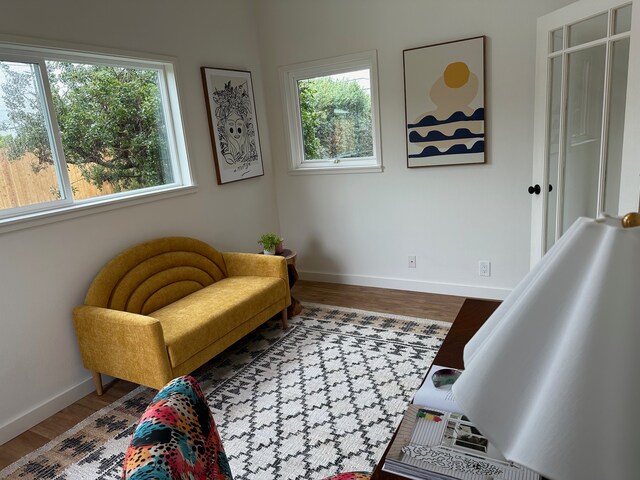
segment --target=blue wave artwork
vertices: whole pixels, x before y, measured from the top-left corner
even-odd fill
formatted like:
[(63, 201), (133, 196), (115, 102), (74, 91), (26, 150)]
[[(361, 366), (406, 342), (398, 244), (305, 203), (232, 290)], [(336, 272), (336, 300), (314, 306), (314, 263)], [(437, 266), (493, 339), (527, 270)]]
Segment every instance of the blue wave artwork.
[(465, 115), (463, 112), (459, 111), (454, 112), (451, 116), (444, 120), (438, 120), (434, 115), (428, 115), (422, 118), (418, 123), (408, 124), (408, 128), (413, 128), (433, 126), (466, 121), (479, 121), (484, 120), (484, 108), (478, 108), (469, 116)]
[(416, 130), (409, 133), (409, 141), (413, 143), (430, 142), (465, 139), (484, 138), (484, 133), (479, 133), (477, 134), (473, 133), (467, 128), (456, 129), (455, 134), (448, 136), (437, 130), (431, 131), (425, 136), (420, 135)]
[(437, 156), (448, 155), (461, 154), (480, 153), (484, 152), (484, 141), (477, 141), (471, 148), (467, 148), (464, 144), (458, 144), (454, 145), (447, 150), (442, 152), (436, 146), (429, 146), (423, 149), (421, 153), (409, 155), (409, 158), (420, 158)]

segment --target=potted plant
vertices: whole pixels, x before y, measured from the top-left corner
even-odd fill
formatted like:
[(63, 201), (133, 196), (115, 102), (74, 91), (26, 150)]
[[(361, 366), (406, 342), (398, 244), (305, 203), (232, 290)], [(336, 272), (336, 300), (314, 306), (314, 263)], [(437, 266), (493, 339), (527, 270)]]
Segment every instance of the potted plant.
[(264, 233), (257, 242), (263, 247), (263, 253), (268, 255), (272, 255), (282, 252), (282, 245), (283, 239), (278, 235), (274, 233)]

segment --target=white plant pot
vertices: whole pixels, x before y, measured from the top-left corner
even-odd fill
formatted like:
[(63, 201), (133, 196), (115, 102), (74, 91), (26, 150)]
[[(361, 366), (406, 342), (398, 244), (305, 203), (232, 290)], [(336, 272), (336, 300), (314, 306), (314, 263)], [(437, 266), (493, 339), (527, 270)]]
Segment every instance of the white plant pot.
[(275, 255), (275, 246), (274, 248), (270, 250), (264, 249), (263, 252), (266, 255)]

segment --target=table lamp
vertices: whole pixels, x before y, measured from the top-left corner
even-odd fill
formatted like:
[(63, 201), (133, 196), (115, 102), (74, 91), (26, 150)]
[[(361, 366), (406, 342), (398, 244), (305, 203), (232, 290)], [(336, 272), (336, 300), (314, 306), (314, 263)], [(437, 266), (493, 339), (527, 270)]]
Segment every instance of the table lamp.
[(640, 278), (640, 214), (629, 214), (623, 218), (578, 219), (512, 292), (464, 348), (465, 370), (453, 386), (454, 397), (469, 418), (507, 459), (523, 465), (551, 480), (620, 480), (640, 478)]

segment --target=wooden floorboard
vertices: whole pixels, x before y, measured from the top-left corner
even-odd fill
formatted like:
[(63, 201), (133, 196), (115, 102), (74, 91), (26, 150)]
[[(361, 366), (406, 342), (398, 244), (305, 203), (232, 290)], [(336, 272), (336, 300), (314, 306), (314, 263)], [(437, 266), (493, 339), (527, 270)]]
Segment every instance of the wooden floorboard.
[(368, 287), (304, 281), (298, 281), (291, 292), (297, 299), (303, 302), (319, 303), (395, 314), (453, 322), (465, 299), (464, 297)]
[(58, 412), (54, 417), (50, 417), (32, 428), (31, 431), (40, 435), (50, 440), (54, 438), (63, 432), (71, 428), (78, 423), (78, 419), (83, 419), (89, 416), (96, 411), (77, 402)]
[[(295, 297), (302, 302), (317, 303), (409, 316), (452, 322), (456, 317), (465, 299), (462, 297), (367, 287), (304, 281), (297, 281), (292, 292)], [(19, 436), (0, 446), (0, 470), (40, 447), (86, 418), (96, 411), (114, 402), (137, 387), (138, 385), (117, 379), (111, 384), (106, 386), (104, 395), (98, 396), (94, 393), (88, 395), (45, 420)]]
[(30, 429), (19, 436), (0, 446), (0, 469), (18, 460), (28, 453), (39, 448), (47, 443), (49, 439), (35, 433)]

